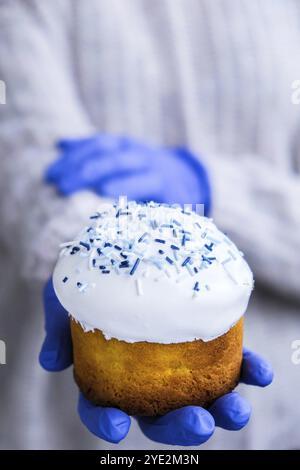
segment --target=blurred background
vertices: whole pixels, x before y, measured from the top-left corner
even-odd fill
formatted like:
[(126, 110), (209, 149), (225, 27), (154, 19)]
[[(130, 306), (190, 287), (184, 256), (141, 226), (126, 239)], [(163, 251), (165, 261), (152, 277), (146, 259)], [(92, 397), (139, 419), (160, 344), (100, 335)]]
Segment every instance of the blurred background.
[[(264, 390), (243, 386), (238, 387), (252, 403), (253, 415), (247, 427), (237, 433), (218, 429), (203, 449), (294, 449), (300, 446), (300, 365), (293, 358), (292, 342), (300, 338), (299, 286), (300, 264), (300, 109), (293, 85), (300, 77), (300, 3), (296, 0), (60, 0), (0, 0), (0, 78), (6, 86), (6, 100), (1, 99), (0, 152), (0, 271), (0, 339), (6, 342), (6, 365), (0, 365), (0, 448), (7, 449), (167, 448), (145, 438), (134, 423), (127, 438), (117, 446), (98, 440), (83, 427), (76, 413), (77, 393), (70, 370), (57, 374), (46, 373), (38, 364), (39, 351), (44, 337), (41, 293), (44, 283), (51, 274), (60, 242), (70, 239), (103, 198), (126, 194), (135, 199), (154, 199), (165, 202), (208, 203), (200, 170), (185, 175), (165, 149), (182, 146), (192, 152), (206, 172), (210, 182), (211, 218), (228, 234), (244, 253), (255, 275), (256, 287), (246, 318), (246, 345), (270, 359), (275, 371), (274, 383)], [(131, 153), (123, 150), (115, 136), (132, 137), (158, 151), (146, 151), (142, 145)], [(62, 174), (49, 176), (49, 167), (59, 159), (64, 160)], [(84, 140), (98, 134), (110, 136), (103, 147), (103, 139)], [(83, 144), (84, 156), (77, 150)]]

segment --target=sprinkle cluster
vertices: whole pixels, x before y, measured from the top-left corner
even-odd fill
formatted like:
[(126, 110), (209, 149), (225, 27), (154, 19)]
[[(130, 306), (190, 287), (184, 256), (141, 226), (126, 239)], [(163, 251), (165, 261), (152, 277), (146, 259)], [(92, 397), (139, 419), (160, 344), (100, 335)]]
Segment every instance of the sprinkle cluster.
[[(158, 281), (165, 277), (172, 278), (178, 283), (187, 278), (191, 278), (191, 295), (195, 299), (203, 289), (210, 290), (210, 286), (206, 284), (200, 285), (197, 275), (202, 271), (210, 268), (214, 263), (219, 262), (215, 254), (216, 247), (223, 242), (228, 244), (228, 257), (221, 262), (225, 270), (228, 263), (236, 258), (235, 247), (228, 238), (219, 232), (222, 238), (216, 237), (216, 230), (211, 222), (191, 211), (187, 211), (177, 206), (170, 206), (165, 204), (126, 202), (126, 206), (119, 203), (110, 205), (90, 217), (90, 223), (79, 235), (76, 239), (60, 245), (62, 249), (59, 256), (77, 256), (87, 258), (88, 267), (92, 270), (97, 270), (102, 277), (114, 273), (118, 275), (124, 274), (135, 278), (137, 296), (143, 295), (142, 279), (148, 276), (150, 270), (155, 272), (155, 280)], [(90, 286), (84, 281), (77, 281), (77, 287), (80, 292), (85, 292)], [(68, 276), (63, 276), (62, 283), (68, 283)]]

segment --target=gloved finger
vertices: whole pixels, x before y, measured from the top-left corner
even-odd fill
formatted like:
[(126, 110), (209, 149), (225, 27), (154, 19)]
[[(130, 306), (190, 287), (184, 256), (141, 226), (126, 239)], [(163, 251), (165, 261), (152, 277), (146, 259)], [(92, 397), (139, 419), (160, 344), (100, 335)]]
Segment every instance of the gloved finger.
[(212, 415), (206, 410), (200, 407), (192, 406), (188, 406), (172, 411), (161, 417), (155, 418), (147, 418), (139, 417), (138, 420), (139, 425), (143, 433), (151, 440), (169, 445), (194, 446), (202, 444), (210, 438), (214, 431), (215, 425)]
[(61, 151), (64, 152), (68, 152), (83, 146), (92, 141), (98, 136), (94, 135), (91, 136), (75, 138), (65, 138), (61, 139), (56, 142), (56, 148)]
[(57, 184), (61, 178), (68, 174), (74, 173), (78, 173), (81, 165), (94, 156), (98, 156), (101, 154), (101, 150), (95, 140), (92, 140), (75, 147), (71, 150), (65, 152), (55, 161), (48, 167), (45, 174), (45, 178), (46, 182), (51, 183)]
[(60, 149), (62, 149), (63, 153), (57, 160), (48, 167), (45, 176), (46, 181), (49, 182), (55, 183), (63, 176), (67, 173), (78, 171), (80, 165), (94, 156), (98, 157), (104, 154), (108, 154), (119, 151), (125, 146), (124, 138), (116, 136), (98, 134), (98, 135), (82, 139), (62, 140), (57, 144)]
[(61, 139), (57, 141), (56, 146), (59, 150), (66, 152), (71, 151), (75, 149), (92, 141), (96, 142), (101, 148), (109, 150), (114, 150), (122, 148), (128, 147), (130, 140), (128, 137), (106, 134), (97, 134), (89, 136), (78, 138), (69, 138)]
[(208, 409), (214, 418), (216, 426), (229, 430), (238, 430), (244, 427), (248, 422), (250, 418), (251, 414), (251, 407), (250, 403), (236, 392), (232, 392), (223, 396), (216, 400), (212, 406)]
[(128, 200), (144, 201), (149, 201), (164, 202), (163, 195), (164, 187), (161, 175), (156, 172), (149, 171), (133, 174), (123, 175), (107, 181), (100, 185), (98, 189), (97, 185), (95, 189), (100, 195), (110, 198), (116, 198), (121, 194), (127, 196)]
[(46, 336), (41, 349), (39, 360), (43, 368), (49, 371), (59, 371), (64, 369), (71, 365), (73, 361), (72, 354), (72, 343), (69, 319), (67, 312), (61, 305), (58, 300), (54, 291), (53, 286), (52, 279), (49, 279), (44, 289), (43, 298), (44, 303)]
[(145, 160), (142, 156), (133, 151), (128, 151), (124, 152), (118, 152), (111, 154), (100, 155), (96, 153), (89, 158), (90, 159), (76, 169), (72, 165), (68, 170), (60, 179), (58, 183), (59, 190), (64, 194), (70, 194), (74, 192), (87, 187), (92, 188), (97, 185), (98, 189), (102, 184), (115, 178), (123, 178), (138, 173), (147, 171), (149, 167), (149, 161)]
[(255, 385), (257, 386), (264, 387), (268, 385), (272, 382), (273, 378), (273, 370), (271, 364), (259, 355), (251, 351), (244, 347), (243, 358), (241, 374), (241, 382), (251, 385)]
[(92, 433), (98, 437), (112, 443), (118, 443), (125, 438), (129, 431), (131, 422), (130, 417), (122, 411), (115, 408), (104, 408), (95, 406), (85, 399), (83, 395), (79, 394), (78, 411), (81, 421), (88, 429)]
[(69, 173), (78, 173), (81, 166), (87, 161), (94, 157), (107, 156), (113, 156), (116, 154), (134, 149), (140, 152), (142, 147), (132, 139), (125, 136), (117, 136), (106, 134), (98, 134), (94, 136), (81, 139), (67, 139), (59, 141), (57, 145), (63, 153), (55, 162), (51, 164), (47, 170), (45, 177), (47, 182), (57, 183), (60, 178)]

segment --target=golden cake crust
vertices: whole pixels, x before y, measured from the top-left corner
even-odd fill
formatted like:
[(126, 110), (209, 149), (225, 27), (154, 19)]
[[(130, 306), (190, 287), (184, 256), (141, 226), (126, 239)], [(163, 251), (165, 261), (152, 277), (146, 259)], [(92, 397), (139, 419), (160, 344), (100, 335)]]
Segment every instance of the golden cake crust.
[(129, 343), (115, 339), (107, 340), (99, 330), (92, 332), (84, 332), (80, 324), (71, 319), (71, 326), (74, 354), (74, 376), (78, 385), (85, 397), (95, 404), (103, 406), (116, 407), (131, 415), (149, 416), (160, 415), (177, 408), (188, 405), (196, 405), (207, 407), (218, 397), (231, 391), (238, 383), (242, 358), (243, 324), (243, 318), (236, 325), (223, 335), (209, 342), (197, 341), (173, 344), (165, 344), (141, 342)]

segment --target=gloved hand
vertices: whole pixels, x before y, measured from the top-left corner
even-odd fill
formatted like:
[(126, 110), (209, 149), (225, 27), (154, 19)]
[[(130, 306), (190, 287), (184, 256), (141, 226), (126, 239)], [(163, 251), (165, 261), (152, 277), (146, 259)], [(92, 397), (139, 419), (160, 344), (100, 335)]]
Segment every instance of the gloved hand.
[(89, 138), (64, 140), (59, 142), (60, 157), (48, 169), (46, 175), (46, 181), (55, 185), (63, 195), (68, 195), (83, 189), (89, 189), (104, 197), (116, 198), (120, 195), (126, 195), (129, 200), (144, 201), (151, 200), (164, 203), (191, 204), (204, 204), (205, 215), (209, 214), (211, 195), (210, 187), (206, 170), (197, 157), (184, 148), (164, 148), (152, 147), (130, 138), (99, 134)]
[[(164, 416), (153, 418), (137, 418), (142, 431), (149, 439), (166, 444), (185, 446), (203, 444), (213, 433), (216, 425), (228, 430), (238, 430), (245, 426), (250, 418), (251, 410), (251, 404), (236, 392), (232, 392), (223, 396), (216, 400), (209, 410), (196, 406), (187, 406), (168, 413)], [(72, 346), (68, 314), (58, 301), (53, 288), (52, 280), (49, 280), (44, 289), (44, 302), (46, 325), (46, 336), (40, 354), (40, 363), (47, 371), (60, 371), (72, 365)], [(78, 411), (83, 424), (96, 436), (110, 442), (117, 443), (124, 439), (130, 428), (130, 417), (122, 411), (112, 408), (95, 407), (80, 394), (79, 398)], [(263, 387), (268, 385), (272, 382), (273, 376), (272, 368), (266, 361), (256, 354), (246, 349), (244, 351), (241, 377), (241, 381), (247, 384)]]

